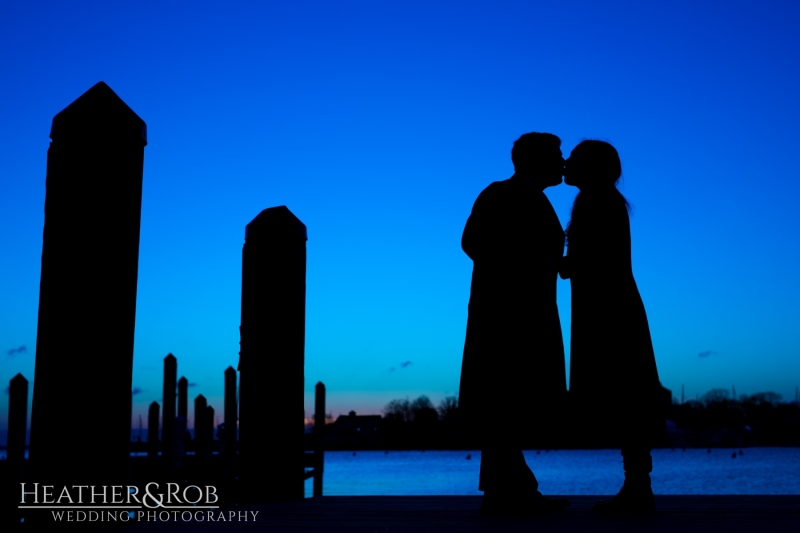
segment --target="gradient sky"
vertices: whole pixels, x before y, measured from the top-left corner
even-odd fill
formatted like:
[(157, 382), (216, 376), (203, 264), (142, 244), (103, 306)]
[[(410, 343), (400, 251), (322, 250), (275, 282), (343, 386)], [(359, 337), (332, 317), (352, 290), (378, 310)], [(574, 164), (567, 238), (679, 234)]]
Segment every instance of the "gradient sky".
[[(560, 135), (565, 156), (583, 138), (605, 139), (617, 147), (623, 162), (623, 192), (635, 207), (631, 221), (634, 273), (648, 313), (660, 377), (677, 397), (684, 383), (687, 400), (718, 386), (745, 394), (773, 390), (791, 401), (800, 382), (800, 228), (798, 156), (800, 113), (800, 4), (786, 1), (581, 2), (413, 2), (142, 2), (5, 2), (0, 10), (0, 241), (0, 384), (20, 372), (33, 381), (48, 136), (52, 117), (99, 80), (105, 81), (147, 124), (134, 365), (134, 418), (161, 396), (162, 359), (170, 351), (178, 357), (178, 371), (221, 412), (224, 368), (237, 364), (244, 226), (264, 208), (285, 205), (308, 226), (305, 410), (313, 412), (313, 386), (320, 379), (327, 385), (329, 412), (379, 413), (389, 400), (426, 394), (436, 402), (458, 390), (472, 263), (460, 249), (461, 232), (477, 194), (491, 182), (511, 176), (510, 145), (522, 132), (545, 131)], [(565, 226), (576, 190), (563, 184), (546, 192)], [(559, 280), (559, 304), (569, 361), (570, 285)], [(63, 354), (80, 364), (82, 346), (67, 346)], [(8, 396), (0, 394), (0, 425), (4, 425)], [(92, 342), (91, 324), (86, 325), (86, 345)]]

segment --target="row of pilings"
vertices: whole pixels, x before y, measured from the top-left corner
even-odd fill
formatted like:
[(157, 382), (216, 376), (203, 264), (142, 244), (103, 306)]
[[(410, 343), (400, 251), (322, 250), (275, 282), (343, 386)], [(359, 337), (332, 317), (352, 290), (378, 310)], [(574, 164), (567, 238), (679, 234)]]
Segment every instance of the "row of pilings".
[[(131, 396), (144, 156), (147, 139), (147, 125), (104, 82), (99, 82), (53, 118), (47, 160), (45, 212), (29, 457), (24, 466), (24, 483), (57, 487), (126, 485), (130, 477)], [(226, 428), (230, 417), (240, 419), (237, 466), (241, 503), (302, 498), (304, 473), (303, 424), (300, 414), (303, 403), (307, 227), (284, 206), (262, 210), (245, 228), (242, 269), (238, 418), (226, 400)], [(186, 405), (176, 405), (176, 366), (165, 367), (161, 449), (166, 479), (175, 467), (175, 424)], [(68, 406), (81, 405), (80, 416)], [(226, 431), (225, 448), (233, 437)], [(9, 459), (18, 452), (9, 449)]]
[[(146, 451), (148, 457), (161, 457), (164, 471), (170, 474), (179, 466), (186, 454), (187, 448), (191, 447), (195, 455), (208, 455), (217, 448), (223, 454), (226, 471), (233, 472), (237, 450), (238, 411), (237, 406), (237, 377), (236, 370), (229, 366), (224, 372), (224, 421), (217, 435), (220, 444), (214, 447), (215, 411), (203, 394), (198, 394), (194, 400), (194, 439), (188, 430), (188, 393), (189, 383), (187, 377), (182, 377), (176, 382), (174, 378), (177, 373), (177, 358), (171, 353), (164, 358), (164, 377), (163, 420), (162, 416), (162, 406), (155, 400), (148, 406)], [(141, 442), (136, 451), (142, 451)]]
[[(171, 353), (164, 358), (164, 388), (172, 393), (166, 395), (164, 418), (161, 418), (161, 405), (155, 400), (148, 405), (147, 441), (141, 441), (141, 429), (131, 448), (133, 465), (128, 479), (132, 483), (166, 482), (176, 480), (204, 484), (212, 483), (221, 488), (221, 504), (232, 505), (248, 501), (263, 501), (242, 495), (243, 488), (238, 482), (240, 469), (238, 463), (237, 373), (233, 366), (224, 370), (224, 421), (222, 425), (215, 425), (215, 410), (201, 393), (194, 398), (194, 437), (188, 429), (188, 395), (189, 381), (183, 376), (175, 382), (174, 377), (177, 373), (177, 358)], [(28, 380), (18, 374), (10, 380), (6, 461), (0, 462), (0, 477), (14, 485), (12, 492), (17, 490), (17, 485), (24, 481), (28, 394)], [(310, 452), (303, 453), (303, 468), (313, 468), (304, 472), (303, 479), (313, 478), (313, 496), (321, 496), (323, 479), (326, 395), (325, 385), (319, 381), (315, 388), (315, 417)], [(177, 412), (166, 406), (177, 404)], [(29, 498), (34, 494), (27, 490)]]

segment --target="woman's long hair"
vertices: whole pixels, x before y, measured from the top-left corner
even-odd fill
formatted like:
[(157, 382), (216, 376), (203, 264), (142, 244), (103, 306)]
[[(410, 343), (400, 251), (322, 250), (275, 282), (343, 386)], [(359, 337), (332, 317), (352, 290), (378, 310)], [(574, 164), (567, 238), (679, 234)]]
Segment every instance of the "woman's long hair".
[(612, 198), (621, 202), (629, 213), (632, 209), (631, 205), (617, 188), (617, 184), (622, 176), (621, 162), (617, 150), (610, 144), (604, 141), (596, 140), (583, 140), (573, 149), (572, 156), (579, 155), (585, 167), (591, 169), (584, 178), (590, 180), (576, 196), (572, 208), (570, 220), (566, 229), (567, 239), (569, 239), (570, 231), (574, 229), (573, 224), (577, 213), (580, 220), (586, 193), (592, 194), (597, 193), (610, 193)]

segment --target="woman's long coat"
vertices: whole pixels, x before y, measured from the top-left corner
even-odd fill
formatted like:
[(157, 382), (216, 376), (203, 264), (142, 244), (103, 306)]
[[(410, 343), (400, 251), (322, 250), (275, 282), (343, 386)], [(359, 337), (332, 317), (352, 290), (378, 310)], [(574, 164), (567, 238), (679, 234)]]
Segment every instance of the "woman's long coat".
[(566, 401), (566, 383), (564, 349), (556, 299), (557, 264), (564, 250), (564, 232), (547, 197), (523, 178), (513, 177), (508, 180), (491, 183), (477, 198), (462, 237), (462, 248), (474, 262), (459, 394), (459, 411), (470, 429), (482, 432), (501, 432), (512, 440), (533, 433), (541, 437), (561, 411)]
[(662, 405), (663, 389), (660, 385), (646, 312), (632, 272), (630, 226), (627, 205), (621, 194), (613, 188), (609, 191), (586, 191), (579, 193), (568, 230), (568, 249), (562, 272), (571, 278), (572, 318), (571, 326), (570, 395), (575, 432), (575, 445), (622, 447), (629, 444), (652, 445), (665, 429)]

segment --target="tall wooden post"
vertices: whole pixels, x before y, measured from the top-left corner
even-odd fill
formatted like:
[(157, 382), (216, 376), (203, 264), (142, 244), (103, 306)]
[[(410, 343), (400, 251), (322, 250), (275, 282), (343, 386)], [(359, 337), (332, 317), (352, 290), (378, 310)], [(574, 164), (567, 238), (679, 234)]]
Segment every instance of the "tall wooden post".
[(187, 430), (188, 418), (188, 382), (187, 378), (182, 376), (178, 381), (177, 412), (177, 416), (175, 420), (175, 440), (174, 445), (176, 464), (181, 463), (185, 454), (187, 439), (189, 438)]
[(317, 382), (315, 389), (315, 402), (314, 439), (314, 460), (313, 497), (322, 496), (323, 490), (324, 453), (325, 418), (326, 390), (323, 382)]
[(201, 394), (194, 399), (194, 445), (197, 473), (200, 479), (205, 481), (207, 477), (207, 471), (208, 437), (208, 432), (207, 428), (208, 422), (207, 399)]
[(148, 412), (148, 444), (147, 448), (149, 457), (154, 457), (158, 455), (159, 445), (159, 411), (160, 407), (158, 403), (154, 401), (150, 404)]
[(177, 359), (173, 354), (169, 353), (164, 359), (163, 392), (162, 437), (162, 456), (164, 460), (165, 471), (170, 477), (174, 468), (175, 454), (175, 428), (176, 406)]
[[(144, 150), (146, 143), (146, 124), (103, 82), (99, 82), (53, 118), (50, 136), (52, 140), (48, 152), (42, 258), (32, 416), (30, 457), (35, 474), (29, 481), (52, 485), (123, 485), (127, 482), (131, 422), (131, 394)], [(76, 404), (88, 410), (91, 422), (81, 427), (80, 438), (75, 438), (75, 419), (67, 409)]]
[(235, 465), (236, 449), (237, 421), (237, 415), (236, 382), (237, 378), (236, 371), (233, 367), (228, 367), (224, 373), (224, 430), (222, 446), (226, 470), (231, 473)]
[(177, 415), (178, 417), (182, 417), (183, 419), (188, 420), (188, 379), (182, 376), (178, 381)]
[(224, 373), (224, 430), (221, 444), (223, 459), (224, 500), (234, 501), (236, 497), (237, 449), (238, 417), (237, 398), (237, 374), (235, 369), (229, 366)]
[(284, 206), (264, 210), (246, 226), (243, 251), (240, 370), (240, 479), (242, 483), (242, 499), (248, 501), (273, 501), (303, 498), (303, 402), (307, 227)]

